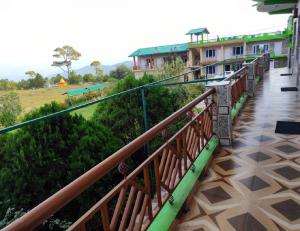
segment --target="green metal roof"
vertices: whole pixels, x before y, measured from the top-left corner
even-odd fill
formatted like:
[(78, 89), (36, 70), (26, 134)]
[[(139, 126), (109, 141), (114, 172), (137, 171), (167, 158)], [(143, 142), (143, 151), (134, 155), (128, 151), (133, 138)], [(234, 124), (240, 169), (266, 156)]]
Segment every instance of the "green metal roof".
[(141, 48), (129, 55), (129, 57), (138, 56), (144, 56), (158, 54), (179, 53), (177, 52), (186, 52), (188, 48), (188, 43), (184, 43), (182, 44), (178, 44), (161, 46), (145, 48)]
[(185, 34), (188, 35), (196, 35), (205, 34), (209, 34), (209, 30), (208, 32), (207, 28), (195, 28), (197, 29), (192, 29)]
[(70, 90), (63, 94), (67, 94), (73, 96), (83, 94), (91, 91), (95, 91), (106, 87), (105, 86), (104, 84), (99, 84), (98, 82), (98, 84), (86, 87), (87, 88), (76, 89)]

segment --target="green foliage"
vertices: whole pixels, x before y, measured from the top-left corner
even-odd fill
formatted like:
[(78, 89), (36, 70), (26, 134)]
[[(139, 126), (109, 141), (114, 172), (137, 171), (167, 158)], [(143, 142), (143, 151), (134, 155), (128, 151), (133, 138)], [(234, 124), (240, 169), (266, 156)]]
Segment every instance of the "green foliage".
[[(70, 77), (70, 73), (71, 69), (72, 61), (79, 60), (80, 56), (81, 58), (81, 53), (75, 50), (72, 46), (66, 45), (62, 47), (57, 47), (54, 51), (53, 57), (59, 59), (54, 61), (53, 60), (52, 66), (54, 66), (58, 67), (62, 70), (68, 74), (68, 78)], [(66, 69), (62, 68), (65, 67)]]
[(16, 90), (18, 87), (18, 83), (15, 82), (7, 79), (0, 79), (0, 90)]
[(57, 74), (57, 75), (51, 78), (50, 81), (51, 84), (55, 84), (60, 83), (58, 82), (62, 79), (66, 80), (68, 79), (64, 78), (65, 77), (60, 74)]
[[(22, 208), (26, 210), (30, 209), (100, 162), (114, 152), (120, 147), (120, 141), (111, 135), (113, 134), (104, 126), (98, 122), (85, 120), (82, 116), (67, 114), (53, 118), (47, 121), (42, 121), (18, 130), (5, 136), (0, 136), (0, 199), (3, 203), (0, 206), (0, 217), (4, 215), (7, 208), (12, 207), (18, 210)], [(73, 202), (60, 213), (64, 219), (72, 220), (80, 214), (104, 195), (110, 187), (99, 184), (87, 191), (84, 195)], [(55, 103), (51, 103), (25, 116), (25, 120), (36, 118), (44, 115), (62, 110), (64, 107)], [(108, 179), (105, 185), (112, 185), (119, 180), (120, 176), (111, 174)]]
[(101, 75), (103, 76), (98, 76), (97, 78), (97, 82), (101, 82), (99, 83), (106, 82), (115, 82), (118, 80), (113, 77), (109, 75)]
[(97, 82), (97, 77), (90, 73), (86, 74), (83, 76), (83, 81), (86, 82)]
[[(2, 220), (0, 220), (0, 229), (4, 228), (5, 227), (11, 223), (25, 214), (25, 213), (24, 209), (17, 210), (14, 208), (8, 208)], [(59, 218), (55, 218), (51, 217), (52, 218), (47, 219), (43, 224), (46, 229), (51, 230), (66, 230), (72, 223), (68, 221), (57, 219)]]
[(73, 106), (89, 101), (90, 101), (96, 98), (103, 96), (103, 92), (102, 90), (98, 90), (96, 91), (92, 91), (79, 96), (72, 97), (72, 96), (65, 99), (65, 101), (66, 105)]
[(68, 80), (69, 84), (78, 84), (83, 81), (83, 80), (82, 76), (73, 71), (71, 71), (69, 75)]
[(22, 80), (18, 83), (17, 84), (18, 89), (34, 89), (46, 87), (45, 86), (48, 80), (45, 78), (40, 74), (33, 71), (25, 72), (31, 77), (27, 80)]
[(38, 73), (37, 73), (34, 78), (29, 80), (31, 88), (43, 88), (45, 85), (47, 81), (44, 77), (43, 79), (43, 76)]
[(30, 72), (25, 72), (31, 77), (27, 80), (22, 80), (19, 82), (12, 81), (7, 79), (4, 79), (0, 80), (0, 90), (11, 90), (22, 89), (26, 89), (43, 88), (45, 85), (47, 81), (47, 79), (45, 78), (40, 74), (33, 71), (28, 71)]
[(132, 73), (131, 68), (130, 70), (127, 66), (123, 65), (119, 65), (119, 67), (118, 65), (114, 71), (113, 69), (110, 73), (110, 77), (111, 76), (114, 78), (119, 80), (125, 78), (127, 76), (131, 75)]
[(5, 214), (3, 219), (1, 220), (0, 221), (0, 229), (4, 228), (5, 227), (9, 224), (12, 223), (12, 222), (20, 217), (25, 214), (25, 211), (23, 209), (17, 210), (14, 208), (8, 208)]
[[(129, 94), (111, 99), (100, 104), (94, 114), (94, 120), (98, 121), (110, 127), (115, 137), (119, 138), (123, 141), (123, 145), (129, 142), (144, 132), (143, 115), (141, 96), (140, 91), (136, 91)], [(145, 94), (148, 110), (148, 117), (149, 127), (153, 126), (182, 106), (182, 105), (186, 98), (186, 92), (181, 88), (174, 88), (172, 89), (164, 87), (156, 87), (158, 88), (145, 89)], [(109, 94), (114, 94), (152, 82), (155, 80), (152, 76), (144, 75), (141, 79), (137, 80), (133, 76), (129, 76), (118, 82), (115, 88)]]
[(29, 80), (24, 80), (22, 79), (21, 81), (17, 83), (18, 89), (21, 89), (19, 90), (24, 89), (31, 89), (31, 84)]
[(96, 77), (97, 76), (101, 76), (103, 74), (103, 70), (102, 70), (100, 61), (96, 60), (94, 61), (89, 65), (92, 66), (95, 70)]
[(10, 93), (0, 96), (0, 127), (6, 127), (12, 125), (16, 122), (18, 116), (21, 112), (21, 107), (19, 95), (13, 92), (10, 92)]
[(31, 78), (36, 78), (34, 77), (38, 74), (34, 71), (31, 70), (24, 73), (27, 75)]
[(182, 59), (178, 57), (174, 60), (170, 61), (170, 62), (165, 64), (163, 67), (162, 71), (158, 74), (158, 78), (161, 79), (167, 78), (173, 76), (181, 74), (185, 70), (186, 66)]

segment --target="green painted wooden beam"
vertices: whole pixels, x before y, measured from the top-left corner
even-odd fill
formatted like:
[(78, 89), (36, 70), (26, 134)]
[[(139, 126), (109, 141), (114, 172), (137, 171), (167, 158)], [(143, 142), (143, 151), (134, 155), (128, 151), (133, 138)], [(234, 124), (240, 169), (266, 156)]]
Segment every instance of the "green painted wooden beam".
[(217, 138), (213, 137), (208, 143), (208, 144), (203, 150), (198, 157), (194, 163), (195, 169), (193, 172), (190, 168), (178, 185), (175, 190), (172, 194), (174, 201), (172, 205), (167, 201), (157, 215), (149, 227), (147, 231), (166, 231), (169, 229), (183, 205), (204, 168), (207, 164), (214, 151), (218, 145), (219, 142)]
[(233, 108), (232, 106), (231, 115), (232, 120), (236, 118), (236, 117), (239, 113), (246, 101), (248, 97), (248, 95), (246, 92), (245, 94), (241, 96), (239, 100), (234, 106)]
[(293, 10), (292, 8), (288, 8), (290, 9), (285, 9), (276, 11), (272, 11), (268, 13), (272, 15), (279, 14), (291, 14)]
[(298, 3), (298, 0), (265, 0), (264, 3), (264, 5), (268, 5), (281, 4), (287, 4)]

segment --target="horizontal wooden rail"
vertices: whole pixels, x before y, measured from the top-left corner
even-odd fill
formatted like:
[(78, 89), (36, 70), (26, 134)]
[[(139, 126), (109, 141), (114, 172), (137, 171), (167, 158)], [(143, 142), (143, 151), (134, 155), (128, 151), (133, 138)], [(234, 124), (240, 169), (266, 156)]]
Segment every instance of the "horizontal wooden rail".
[[(155, 151), (155, 152), (127, 177), (112, 190), (68, 229), (70, 231), (81, 230), (96, 214), (101, 214), (102, 220), (103, 228), (105, 231), (118, 230), (142, 230), (146, 229), (162, 206), (169, 198), (171, 194), (185, 174), (191, 166), (212, 136), (212, 104), (210, 104), (202, 112), (197, 115), (171, 138)], [(113, 214), (109, 215), (106, 211), (114, 197), (117, 202), (114, 208)], [(154, 169), (154, 183), (151, 184), (149, 173), (151, 167)], [(155, 188), (155, 194), (151, 194), (150, 190), (150, 186)], [(132, 210), (128, 209), (133, 206)], [(152, 203), (155, 199), (156, 203)]]
[[(122, 148), (100, 163), (53, 195), (2, 230), (8, 231), (31, 230), (43, 223), (48, 218), (70, 202), (95, 183), (114, 168), (121, 162), (128, 158), (163, 131), (170, 125), (178, 120), (187, 113), (191, 111), (200, 103), (205, 100), (211, 95), (215, 93), (215, 89), (211, 88), (201, 95), (174, 113)], [(194, 143), (197, 136), (199, 140), (199, 133), (207, 139), (211, 134), (211, 125), (209, 125), (212, 116), (208, 109), (206, 108), (203, 113), (198, 114), (197, 118), (201, 118), (201, 123), (199, 122), (192, 126), (197, 126), (199, 128), (194, 131), (190, 142)], [(139, 190), (138, 198), (142, 198), (150, 206), (149, 201), (150, 199), (148, 186), (141, 187), (131, 182), (131, 187), (134, 187), (133, 191)], [(167, 191), (172, 189), (175, 184), (173, 175), (170, 179), (170, 174), (164, 177), (161, 183), (162, 183)], [(109, 230), (107, 221), (109, 217), (106, 205), (101, 210), (102, 218), (105, 222), (103, 224), (106, 229)], [(190, 158), (196, 154), (195, 150), (200, 150), (200, 148), (196, 149), (194, 147), (189, 147), (190, 151), (189, 152)], [(174, 160), (177, 164), (179, 159), (172, 157), (171, 165), (174, 166)], [(203, 138), (201, 138), (198, 142), (203, 142)], [(143, 170), (145, 176), (147, 170)], [(188, 158), (188, 154), (185, 154), (186, 158)], [(147, 216), (151, 216), (149, 211)], [(114, 225), (112, 222), (109, 226)], [(148, 207), (142, 209), (150, 209)], [(119, 200), (122, 201), (122, 196)], [(178, 166), (178, 171), (180, 171)], [(195, 121), (196, 119), (191, 120)]]
[(232, 107), (238, 102), (240, 98), (246, 91), (247, 73), (243, 73), (236, 81), (235, 80), (231, 86), (231, 105)]

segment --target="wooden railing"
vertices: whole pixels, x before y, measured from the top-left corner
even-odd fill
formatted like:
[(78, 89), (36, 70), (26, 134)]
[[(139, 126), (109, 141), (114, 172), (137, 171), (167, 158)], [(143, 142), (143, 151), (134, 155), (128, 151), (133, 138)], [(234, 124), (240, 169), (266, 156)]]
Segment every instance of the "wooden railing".
[(242, 95), (246, 92), (247, 82), (247, 77), (248, 73), (247, 71), (247, 67), (243, 67), (236, 72), (229, 76), (224, 80), (229, 81), (231, 81), (231, 106), (233, 107), (239, 100)]
[[(100, 225), (104, 231), (113, 230), (142, 230), (146, 229), (167, 200), (169, 199), (173, 191), (189, 169), (193, 168), (193, 163), (213, 135), (212, 127), (212, 109), (213, 103), (208, 104), (208, 97), (216, 93), (215, 88), (210, 88), (204, 93), (150, 129), (72, 182), (2, 230), (8, 231), (31, 230), (42, 224), (43, 222), (96, 183), (109, 173), (115, 170), (117, 166), (124, 179), (120, 182), (72, 225), (68, 230), (84, 230), (88, 229), (87, 224), (95, 218), (101, 218)], [(248, 70), (246, 66), (224, 79), (232, 82), (231, 83), (232, 106), (234, 106), (246, 90), (246, 85)], [(134, 169), (127, 169), (126, 160), (136, 155), (137, 151), (144, 147), (148, 146), (150, 142), (160, 137), (161, 144), (157, 147), (155, 151), (149, 154), (148, 158)], [(175, 125), (178, 127), (183, 117), (184, 124), (170, 137), (166, 136), (168, 130)], [(200, 106), (204, 107), (202, 111), (198, 113)], [(262, 75), (264, 71), (263, 64), (262, 67)], [(257, 65), (258, 61), (254, 60)]]
[[(168, 199), (175, 188), (209, 140), (212, 136), (212, 121), (211, 117), (212, 109), (212, 104), (210, 104), (202, 112), (198, 114), (172, 137), (159, 148), (145, 161), (118, 185), (103, 198), (92, 208), (68, 229), (71, 230), (84, 230), (88, 221), (97, 214), (101, 214), (103, 230), (144, 230), (151, 222), (159, 210)], [(113, 213), (109, 214), (109, 208), (112, 208), (111, 204), (114, 199), (118, 202), (113, 206)], [(154, 172), (153, 182), (151, 181), (150, 170)], [(155, 193), (151, 193), (151, 188), (153, 188)]]
[(242, 73), (239, 77), (239, 78), (234, 81), (231, 86), (231, 105), (232, 107), (238, 102), (240, 98), (246, 91), (247, 77), (247, 73)]
[[(101, 218), (101, 224), (103, 230), (142, 230), (146, 229), (165, 202), (168, 200), (172, 192), (188, 170), (193, 167), (193, 163), (196, 158), (212, 136), (212, 103), (207, 104), (208, 97), (215, 93), (215, 89), (211, 88), (188, 104), (180, 109), (103, 161), (78, 178), (30, 211), (23, 216), (7, 226), (4, 230), (14, 231), (19, 230), (31, 230), (43, 223), (43, 222), (101, 179), (108, 173), (112, 171), (119, 165), (120, 172), (125, 176), (123, 180), (72, 225), (68, 230), (86, 230), (88, 222), (94, 218)], [(127, 159), (133, 156), (141, 148), (148, 144), (152, 140), (166, 133), (169, 127), (179, 122), (182, 118), (189, 121), (170, 138), (163, 136), (164, 140), (160, 146), (141, 164), (128, 175), (126, 169), (128, 167), (125, 163)], [(205, 106), (199, 114), (199, 105)]]

